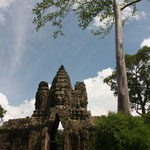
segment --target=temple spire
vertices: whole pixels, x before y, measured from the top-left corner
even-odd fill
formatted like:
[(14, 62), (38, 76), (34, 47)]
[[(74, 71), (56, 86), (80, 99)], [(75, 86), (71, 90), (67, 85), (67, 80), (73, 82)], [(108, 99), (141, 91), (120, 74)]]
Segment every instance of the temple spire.
[(71, 95), (72, 90), (72, 86), (70, 80), (70, 79), (67, 72), (66, 71), (63, 65), (61, 65), (53, 81), (52, 80), (52, 85), (50, 90), (50, 94), (49, 101), (53, 107), (56, 105), (70, 105), (71, 107), (71, 98), (70, 98), (66, 95)]
[(60, 88), (58, 89), (63, 88), (72, 89), (72, 87), (68, 73), (66, 71), (64, 66), (62, 65), (61, 64), (60, 68), (59, 68), (57, 73), (52, 83), (52, 88)]
[(61, 65), (59, 69), (60, 70), (65, 70), (64, 65)]

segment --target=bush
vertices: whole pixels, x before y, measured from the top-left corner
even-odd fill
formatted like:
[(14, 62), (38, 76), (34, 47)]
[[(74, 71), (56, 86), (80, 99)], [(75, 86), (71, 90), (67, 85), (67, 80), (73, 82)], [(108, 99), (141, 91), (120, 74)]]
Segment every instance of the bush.
[(99, 119), (96, 121), (96, 125), (95, 129), (93, 133), (93, 145), (95, 149), (96, 150), (150, 150), (150, 129), (149, 125), (144, 123), (144, 121), (143, 117), (135, 117), (131, 116), (121, 113), (109, 113), (108, 116), (103, 116)]
[(150, 125), (150, 112), (146, 113), (141, 116), (143, 117), (146, 124)]
[(6, 109), (5, 111), (4, 109), (0, 104), (0, 124), (3, 120), (4, 114), (6, 113)]

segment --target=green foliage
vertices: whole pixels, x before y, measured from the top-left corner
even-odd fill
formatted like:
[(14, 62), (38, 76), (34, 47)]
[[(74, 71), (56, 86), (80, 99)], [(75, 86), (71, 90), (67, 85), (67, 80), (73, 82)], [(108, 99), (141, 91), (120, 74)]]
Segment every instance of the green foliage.
[[(67, 15), (71, 12), (74, 12), (78, 19), (79, 23), (78, 25), (84, 30), (92, 23), (95, 17), (98, 17), (99, 21), (99, 22), (103, 22), (103, 23), (99, 25), (98, 30), (91, 30), (91, 32), (95, 35), (101, 35), (101, 37), (104, 37), (104, 35), (108, 34), (113, 26), (114, 22), (114, 18), (113, 1), (111, 0), (42, 0), (42, 2), (36, 4), (33, 10), (33, 13), (37, 16), (35, 17), (34, 18), (33, 23), (36, 24), (36, 29), (37, 31), (47, 23), (50, 22), (56, 29), (53, 35), (54, 38), (56, 38), (58, 34), (63, 35), (65, 34), (62, 32), (63, 24), (62, 22)], [(131, 1), (129, 0), (123, 0), (120, 6), (123, 7), (128, 3)], [(135, 5), (131, 5), (133, 6), (133, 15), (135, 12)]]
[(96, 150), (149, 150), (150, 148), (150, 126), (144, 123), (144, 119), (141, 117), (135, 117), (121, 113), (109, 113), (108, 116), (103, 116), (99, 119), (97, 120), (95, 130), (93, 133), (93, 145), (95, 149)]
[[(129, 93), (131, 104), (131, 108), (136, 111), (140, 115), (145, 113), (149, 110), (150, 102), (150, 47), (143, 47), (143, 48), (139, 50), (136, 54), (132, 55), (125, 55), (125, 59), (127, 72), (128, 81)], [(115, 97), (117, 94), (117, 74), (115, 70), (110, 77), (109, 75), (108, 77), (104, 79), (104, 82), (108, 84), (111, 88), (112, 92), (113, 90), (114, 92)]]
[(0, 106), (0, 122), (2, 122), (4, 115), (6, 113), (6, 109), (5, 111), (1, 105)]
[(144, 119), (145, 123), (149, 124), (150, 126), (150, 112), (147, 113), (142, 115), (142, 116)]

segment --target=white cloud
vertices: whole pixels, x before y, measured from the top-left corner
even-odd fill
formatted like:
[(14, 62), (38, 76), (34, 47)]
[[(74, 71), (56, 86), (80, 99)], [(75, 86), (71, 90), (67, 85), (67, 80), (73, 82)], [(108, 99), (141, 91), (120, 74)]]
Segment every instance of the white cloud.
[(14, 43), (13, 49), (13, 53), (11, 53), (11, 59), (13, 60), (10, 60), (11, 64), (10, 65), (10, 74), (12, 74), (20, 67), (22, 63), (22, 59), (24, 55), (27, 50), (27, 42), (26, 44), (29, 35), (30, 31), (29, 31), (31, 27), (29, 26), (33, 23), (31, 21), (32, 15), (32, 11), (31, 7), (32, 3), (31, 4), (30, 0), (22, 1), (16, 0), (16, 4), (15, 8), (14, 13), (12, 16), (12, 25), (11, 25), (13, 33)]
[(86, 85), (88, 96), (88, 100), (89, 104), (88, 105), (88, 109), (91, 110), (92, 115), (105, 115), (110, 111), (116, 111), (117, 109), (117, 102), (116, 97), (113, 96), (113, 92), (111, 91), (109, 86), (107, 84), (103, 83), (103, 79), (110, 75), (111, 75), (113, 70), (110, 68), (104, 70), (100, 72), (99, 71), (97, 77), (89, 78), (90, 79), (85, 79), (84, 82)]
[(16, 0), (0, 0), (0, 8), (5, 9), (9, 7), (11, 3), (15, 1)]
[[(124, 20), (128, 18), (130, 19), (128, 20), (132, 20), (141, 21), (141, 20), (146, 18), (146, 13), (143, 11), (137, 11), (135, 15), (133, 17), (132, 14), (132, 8), (130, 7), (128, 7), (124, 9), (122, 13), (122, 19)], [(90, 29), (94, 27), (100, 27), (105, 28), (108, 22), (113, 22), (113, 19), (111, 17), (107, 18), (106, 18), (102, 21), (100, 21), (100, 16), (101, 16), (100, 14), (98, 15), (94, 18), (93, 24), (88, 28)]]
[[(137, 12), (137, 15), (135, 15), (136, 20), (138, 20), (145, 19), (147, 15), (146, 14), (144, 11), (139, 11), (141, 12)], [(133, 15), (133, 17), (134, 17), (134, 16)]]
[(134, 20), (139, 21), (146, 18), (146, 13), (143, 11), (137, 11), (133, 17), (132, 14), (132, 8), (130, 7), (128, 7), (124, 9), (122, 13), (122, 19), (125, 19), (129, 17), (130, 19), (131, 21), (131, 19)]
[(94, 20), (93, 26), (98, 27), (106, 28), (105, 27), (107, 26), (108, 22), (111, 23), (109, 22), (113, 22), (113, 21), (111, 17), (106, 18), (102, 21), (100, 21), (101, 17), (101, 15), (99, 15), (95, 17)]
[(7, 110), (7, 111), (4, 117), (4, 121), (6, 121), (10, 119), (20, 118), (24, 118), (28, 116), (31, 116), (33, 114), (35, 99), (31, 99), (30, 101), (25, 100), (24, 103), (17, 106), (13, 106), (9, 105), (7, 98), (4, 94), (0, 93), (0, 103), (5, 110)]
[(140, 46), (141, 48), (145, 46), (149, 46), (150, 48), (150, 38), (146, 38), (148, 39), (144, 39), (142, 42)]

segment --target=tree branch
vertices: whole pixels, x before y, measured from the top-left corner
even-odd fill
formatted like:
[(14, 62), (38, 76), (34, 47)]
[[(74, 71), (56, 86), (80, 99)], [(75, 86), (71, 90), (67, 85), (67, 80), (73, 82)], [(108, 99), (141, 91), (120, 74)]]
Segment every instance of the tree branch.
[(133, 4), (141, 1), (142, 0), (134, 0), (128, 3), (124, 6), (121, 8), (121, 11), (125, 9), (127, 7)]
[(143, 115), (138, 111), (139, 109), (138, 104), (137, 107), (135, 105), (136, 109), (136, 113), (138, 113), (139, 115)]

